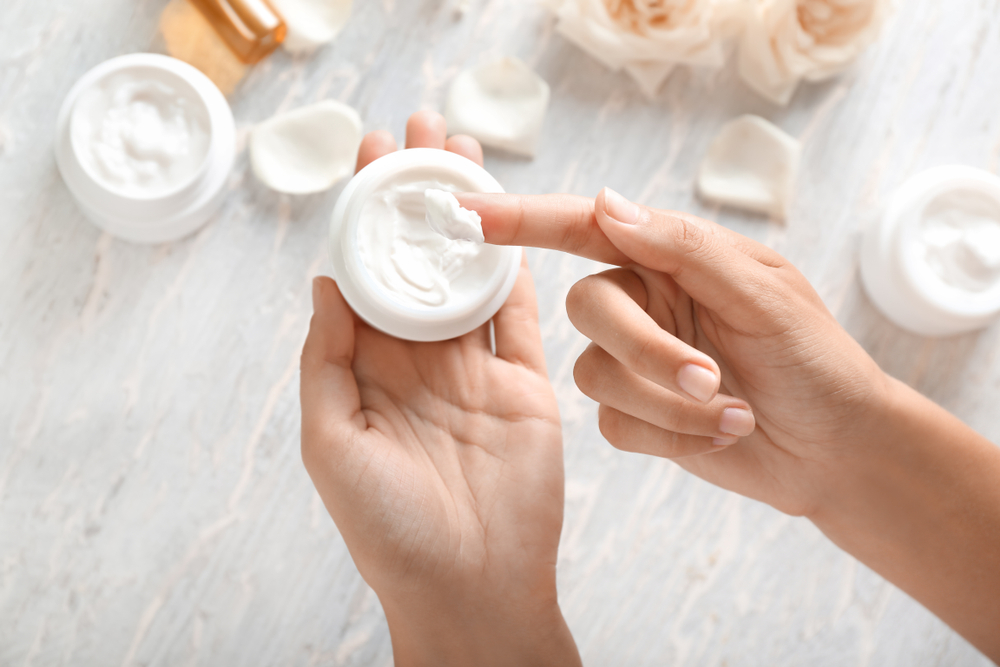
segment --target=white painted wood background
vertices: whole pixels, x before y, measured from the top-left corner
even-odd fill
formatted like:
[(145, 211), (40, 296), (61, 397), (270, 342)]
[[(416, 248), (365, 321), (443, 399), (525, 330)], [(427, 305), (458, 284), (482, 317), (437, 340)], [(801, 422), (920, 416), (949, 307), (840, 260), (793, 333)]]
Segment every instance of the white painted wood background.
[[(843, 323), (887, 370), (941, 402), (994, 441), (1000, 440), (1000, 328), (937, 342), (904, 334), (875, 311), (858, 285), (858, 236), (899, 182), (927, 166), (957, 162), (998, 171), (1000, 159), (1000, 14), (996, 0), (909, 0), (853, 72), (831, 82), (803, 87), (786, 110), (754, 97), (729, 70), (711, 76), (679, 69), (654, 101), (646, 100), (626, 77), (608, 72), (552, 32), (552, 20), (529, 0), (474, 0), (467, 16), (456, 20), (451, 3), (428, 0), (359, 0), (343, 37), (311, 58), (294, 59), (281, 51), (253, 70), (231, 97), (242, 141), (225, 208), (208, 227), (185, 241), (147, 248), (104, 236), (78, 213), (56, 170), (51, 143), (57, 108), (73, 82), (89, 68), (116, 54), (163, 49), (156, 22), (167, 0), (1, 0), (0, 5), (0, 665), (389, 665), (389, 636), (377, 599), (362, 581), (302, 467), (299, 452), (298, 357), (310, 314), (310, 277), (325, 270), (324, 230), (338, 191), (288, 198), (262, 188), (249, 172), (243, 146), (248, 128), (278, 111), (330, 97), (355, 105), (369, 129), (387, 128), (400, 137), (408, 114), (421, 107), (441, 109), (448, 82), (459, 68), (502, 54), (523, 57), (552, 84), (553, 98), (539, 155), (532, 161), (488, 153), (487, 166), (509, 191), (595, 194), (606, 184), (646, 204), (692, 210), (775, 247), (802, 268)], [(573, 385), (570, 369), (585, 342), (567, 323), (562, 301), (569, 286), (596, 266), (551, 252), (532, 252), (549, 364), (566, 427), (567, 509), (559, 564), (561, 603), (587, 665), (810, 666), (984, 665), (987, 660), (928, 612), (828, 542), (811, 524), (708, 486), (665, 461), (620, 453), (602, 441), (592, 405)], [(691, 195), (694, 170), (717, 127), (745, 111), (762, 114), (805, 142), (804, 159), (788, 225), (703, 206)]]

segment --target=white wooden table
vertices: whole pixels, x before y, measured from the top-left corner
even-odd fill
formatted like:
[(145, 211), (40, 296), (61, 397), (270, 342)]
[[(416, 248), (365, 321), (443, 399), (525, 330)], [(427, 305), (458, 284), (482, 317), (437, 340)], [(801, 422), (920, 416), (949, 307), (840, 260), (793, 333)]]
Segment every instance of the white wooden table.
[[(243, 150), (247, 128), (278, 111), (329, 97), (356, 106), (369, 129), (387, 128), (400, 137), (408, 114), (421, 107), (441, 108), (449, 79), (463, 66), (510, 53), (526, 60), (552, 85), (553, 97), (538, 158), (532, 161), (488, 153), (486, 165), (509, 191), (596, 194), (604, 184), (646, 204), (691, 210), (771, 245), (803, 269), (840, 320), (885, 369), (941, 402), (994, 441), (1000, 440), (1000, 328), (937, 342), (904, 334), (876, 312), (858, 285), (858, 233), (877, 218), (888, 193), (924, 167), (956, 161), (997, 171), (1000, 160), (1000, 13), (992, 0), (910, 0), (854, 71), (832, 82), (804, 87), (785, 110), (754, 97), (729, 70), (710, 76), (679, 69), (654, 101), (645, 99), (627, 77), (610, 73), (552, 32), (552, 19), (526, 0), (473, 0), (471, 12), (457, 20), (448, 1), (358, 0), (349, 27), (336, 43), (308, 59), (278, 53), (254, 69), (230, 97), (242, 140), (225, 207), (212, 223), (193, 237), (166, 246), (134, 246), (106, 236), (81, 217), (58, 174), (51, 149), (57, 106), (74, 81), (90, 67), (120, 53), (164, 49), (156, 25), (166, 0), (1, 0), (0, 5), (0, 665), (389, 665), (392, 651), (377, 597), (365, 586), (302, 467), (299, 452), (298, 357), (310, 314), (310, 277), (326, 269), (322, 239), (339, 188), (313, 197), (281, 197), (254, 182)], [(595, 407), (572, 384), (571, 366), (586, 342), (569, 326), (562, 303), (569, 286), (596, 266), (558, 253), (529, 254), (540, 292), (547, 355), (566, 427), (567, 493), (559, 582), (563, 609), (588, 665), (850, 665), (887, 666), (988, 664), (971, 646), (902, 593), (829, 543), (812, 525), (695, 480), (666, 461), (619, 453), (598, 435)], [(691, 194), (694, 170), (717, 127), (745, 111), (764, 115), (805, 142), (803, 164), (788, 224), (702, 206)]]

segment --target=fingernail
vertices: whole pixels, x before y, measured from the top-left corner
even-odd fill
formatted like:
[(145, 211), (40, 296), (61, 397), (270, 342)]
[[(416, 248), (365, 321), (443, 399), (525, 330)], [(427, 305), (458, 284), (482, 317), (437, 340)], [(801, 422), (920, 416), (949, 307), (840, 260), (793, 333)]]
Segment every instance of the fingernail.
[(735, 444), (740, 439), (737, 437), (721, 437), (719, 438), (715, 438), (712, 440), (712, 444), (718, 446), (729, 446)]
[(750, 411), (742, 408), (726, 408), (723, 411), (720, 421), (719, 430), (723, 433), (735, 436), (745, 436), (749, 435), (754, 431), (755, 425), (755, 419)]
[(314, 313), (318, 310), (318, 306), (320, 299), (322, 291), (322, 285), (319, 277), (314, 277), (312, 283), (312, 300)]
[(716, 393), (718, 385), (718, 379), (713, 372), (702, 366), (695, 364), (687, 364), (681, 368), (677, 376), (677, 381), (680, 388), (697, 400), (704, 403), (709, 402)]
[(635, 224), (639, 216), (639, 207), (635, 204), (629, 201), (608, 187), (604, 187), (604, 197), (605, 209), (608, 216), (624, 224)]

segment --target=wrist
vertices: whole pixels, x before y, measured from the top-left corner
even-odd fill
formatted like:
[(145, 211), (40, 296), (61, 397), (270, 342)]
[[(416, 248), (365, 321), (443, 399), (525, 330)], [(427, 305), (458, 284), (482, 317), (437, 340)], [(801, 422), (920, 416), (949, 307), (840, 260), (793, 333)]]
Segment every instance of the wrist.
[(877, 486), (880, 481), (874, 478), (892, 459), (898, 425), (905, 420), (909, 405), (908, 387), (891, 377), (872, 362), (861, 383), (863, 390), (855, 391), (850, 400), (849, 409), (841, 411), (829, 426), (832, 436), (814, 444), (813, 455), (805, 457), (809, 463), (799, 480), (803, 501), (795, 515), (804, 517), (817, 524), (848, 510), (844, 505), (845, 500), (850, 500), (849, 488), (870, 483)]
[(392, 639), (394, 663), (397, 667), (471, 665), (486, 667), (512, 665), (550, 665), (571, 666), (580, 664), (579, 654), (554, 595), (541, 598), (520, 601), (507, 598), (452, 596), (447, 600), (435, 600), (423, 596), (404, 601), (384, 600), (383, 604)]
[(810, 518), (833, 542), (920, 602), (996, 661), (1000, 656), (1000, 644), (996, 632), (1000, 619), (994, 592), (1000, 589), (1000, 574), (994, 566), (1000, 557), (1000, 490), (995, 483), (1000, 476), (1000, 450), (948, 412), (905, 385), (893, 380), (879, 427), (854, 449), (860, 452), (833, 480), (825, 495), (826, 500)]
[(830, 464), (814, 510), (807, 518), (819, 526), (835, 526), (842, 521), (854, 525), (863, 507), (891, 505), (914, 490), (920, 468), (927, 467), (928, 459), (934, 457), (937, 443), (930, 444), (921, 436), (932, 426), (940, 428), (942, 421), (955, 421), (958, 426), (963, 426), (958, 420), (905, 384), (884, 374), (879, 387), (871, 397), (870, 407), (852, 442), (846, 443)]

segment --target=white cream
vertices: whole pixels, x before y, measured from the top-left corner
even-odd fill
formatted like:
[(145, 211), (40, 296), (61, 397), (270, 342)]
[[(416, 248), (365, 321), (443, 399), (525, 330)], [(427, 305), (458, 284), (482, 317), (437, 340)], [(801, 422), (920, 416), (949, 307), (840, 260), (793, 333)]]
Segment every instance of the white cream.
[(428, 148), (414, 148), (391, 152), (362, 168), (345, 186), (332, 213), (329, 230), (330, 268), (343, 296), (357, 316), (377, 330), (400, 339), (412, 341), (441, 341), (463, 336), (490, 321), (506, 301), (520, 273), (522, 248), (448, 239), (433, 230), (427, 220), (427, 191), (495, 193), (504, 192), (499, 183), (478, 164), (452, 152)]
[(196, 91), (179, 80), (151, 69), (118, 72), (107, 77), (84, 92), (74, 106), (70, 124), (71, 141), (81, 165), (93, 178), (109, 189), (131, 196), (155, 197), (175, 190), (196, 177), (209, 151), (210, 135), (209, 113)]
[[(367, 198), (361, 211), (358, 226), (358, 251), (362, 264), (375, 281), (400, 304), (418, 307), (443, 307), (468, 302), (482, 292), (500, 260), (500, 248), (468, 240), (448, 238), (433, 228), (428, 218), (434, 217), (444, 234), (456, 236), (473, 235), (474, 228), (482, 239), (477, 214), (461, 209), (451, 192), (460, 190), (457, 186), (434, 179), (424, 180), (411, 172), (399, 175), (386, 181)], [(451, 202), (460, 210), (454, 212)]]
[(987, 171), (959, 165), (947, 165), (929, 169), (911, 178), (891, 196), (880, 224), (873, 225), (866, 231), (862, 245), (861, 273), (864, 284), (874, 304), (901, 327), (925, 336), (946, 336), (973, 330), (988, 325), (1000, 315), (1000, 177)]
[(476, 212), (461, 207), (456, 197), (450, 192), (437, 189), (426, 189), (425, 194), (426, 220), (429, 226), (440, 235), (450, 240), (464, 240), (481, 244), (485, 242), (480, 216)]
[(918, 238), (920, 243), (915, 249), (932, 272), (946, 284), (958, 289), (970, 292), (984, 292), (1000, 283), (1000, 203), (974, 190), (959, 190), (944, 193), (929, 203), (922, 211)]

